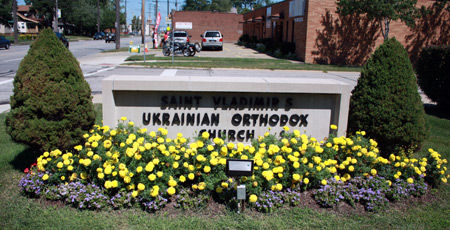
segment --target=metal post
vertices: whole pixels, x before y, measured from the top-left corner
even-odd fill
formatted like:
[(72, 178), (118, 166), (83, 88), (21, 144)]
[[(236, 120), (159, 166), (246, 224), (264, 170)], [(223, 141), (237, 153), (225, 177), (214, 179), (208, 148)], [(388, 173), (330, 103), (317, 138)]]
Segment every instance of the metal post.
[(142, 34), (142, 40), (144, 56), (144, 64), (146, 60), (145, 40), (145, 0), (142, 0), (142, 10), (141, 14), (142, 20), (142, 26), (141, 30)]
[(116, 32), (116, 36), (115, 40), (116, 46), (116, 50), (119, 50), (120, 48), (120, 0), (116, 0)]
[[(157, 33), (156, 28), (156, 24), (158, 12), (158, 0), (156, 0), (155, 5), (155, 22), (154, 20), (155, 24), (155, 29), (154, 33), (158, 34)], [(156, 41), (153, 42), (153, 46), (154, 50), (156, 48), (155, 43), (156, 45)], [(155, 37), (154, 35), (153, 38)]]
[(171, 23), (172, 39), (172, 64), (174, 64), (174, 39), (175, 41), (174, 36), (174, 26), (173, 28), (174, 22), (173, 24), (174, 18), (174, 10), (172, 10), (172, 18)]
[(97, 0), (97, 32), (100, 32), (100, 14), (99, 1), (101, 0)]
[(18, 32), (17, 19), (18, 21), (17, 12), (17, 0), (13, 0), (13, 22), (14, 38), (14, 44), (17, 44), (18, 40)]
[(58, 0), (55, 0), (55, 9), (54, 24), (54, 32), (58, 32)]

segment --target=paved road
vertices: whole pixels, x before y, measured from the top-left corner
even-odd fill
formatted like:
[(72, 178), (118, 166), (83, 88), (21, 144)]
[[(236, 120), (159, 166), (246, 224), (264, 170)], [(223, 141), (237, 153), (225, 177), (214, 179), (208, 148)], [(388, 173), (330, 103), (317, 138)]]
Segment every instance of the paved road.
[[(354, 87), (359, 77), (359, 73), (349, 72), (331, 72), (325, 73), (318, 71), (266, 70), (219, 69), (201, 69), (197, 70), (187, 69), (156, 69), (131, 66), (119, 66), (130, 54), (126, 52), (116, 53), (99, 53), (104, 49), (113, 49), (115, 44), (109, 44), (105, 47), (103, 41), (83, 41), (71, 43), (71, 50), (77, 58), (83, 71), (85, 78), (90, 85), (94, 98), (94, 103), (101, 103), (101, 81), (105, 78), (112, 75), (160, 76), (167, 76), (165, 77), (177, 76), (239, 77), (246, 76), (246, 77), (299, 78), (322, 78), (339, 80)], [(25, 49), (21, 47), (22, 51), (13, 51), (19, 53), (13, 55), (10, 61), (0, 58), (0, 113), (9, 110), (9, 98), (12, 94), (12, 80), (15, 74), (14, 70), (5, 73), (1, 76), (2, 66), (8, 66), (7, 62), (21, 62), (20, 52), (25, 53)], [(207, 57), (243, 57), (266, 58), (273, 58), (264, 54), (260, 54), (250, 49), (244, 49), (233, 44), (226, 44), (223, 51), (209, 51), (201, 52), (197, 55)], [(136, 37), (134, 38), (122, 39), (122, 46), (127, 46), (130, 40), (133, 40), (136, 45), (140, 38)], [(161, 50), (155, 51), (150, 50), (149, 54), (161, 55)]]

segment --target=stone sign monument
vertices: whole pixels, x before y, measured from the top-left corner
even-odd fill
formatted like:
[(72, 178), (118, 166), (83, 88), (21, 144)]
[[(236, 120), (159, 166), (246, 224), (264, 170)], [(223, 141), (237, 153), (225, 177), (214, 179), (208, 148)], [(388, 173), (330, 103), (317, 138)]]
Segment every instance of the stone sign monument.
[(125, 117), (134, 122), (136, 126), (154, 131), (161, 127), (168, 129), (170, 138), (176, 137), (177, 133), (181, 133), (186, 137), (198, 136), (205, 131), (210, 133), (211, 138), (217, 137), (228, 138), (232, 141), (238, 141), (247, 143), (268, 131), (280, 134), (285, 126), (321, 140), (331, 132), (330, 125), (334, 124), (338, 126), (338, 135), (344, 135), (348, 117), (348, 109), (351, 89), (349, 85), (335, 80), (325, 79), (242, 77), (197, 77), (187, 76), (183, 77), (137, 76), (125, 76), (121, 75), (109, 77), (103, 80), (103, 115), (104, 125), (116, 127), (121, 117)]

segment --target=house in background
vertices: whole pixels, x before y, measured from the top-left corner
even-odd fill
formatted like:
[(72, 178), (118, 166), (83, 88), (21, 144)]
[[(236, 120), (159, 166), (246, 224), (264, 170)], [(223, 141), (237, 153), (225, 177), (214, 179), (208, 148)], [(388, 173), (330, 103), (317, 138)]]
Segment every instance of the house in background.
[[(243, 33), (256, 40), (271, 39), (275, 42), (286, 42), (295, 44), (295, 49), (291, 52), (296, 54), (297, 58), (308, 63), (316, 63), (350, 65), (362, 65), (383, 41), (379, 27), (376, 23), (362, 16), (350, 16), (344, 17), (336, 13), (336, 0), (288, 0), (255, 10), (244, 15)], [(394, 37), (402, 43), (409, 52), (411, 60), (414, 62), (417, 58), (421, 48), (425, 46), (439, 44), (450, 44), (450, 13), (444, 9), (438, 9), (434, 6), (435, 0), (418, 0), (417, 7), (426, 6), (432, 13), (418, 20), (414, 28), (410, 28), (400, 21), (391, 22), (389, 37)]]
[[(17, 13), (18, 23), (17, 21), (18, 32), (22, 34), (38, 34), (39, 32), (39, 25), (42, 21), (42, 19), (38, 18), (37, 15), (37, 10), (33, 9), (31, 5), (19, 5), (17, 8)], [(13, 32), (13, 27), (12, 23), (9, 25), (0, 25), (0, 33), (3, 34), (12, 34)]]
[(42, 20), (37, 17), (37, 13), (39, 13), (34, 9), (33, 9), (31, 5), (19, 5), (17, 9), (18, 23), (18, 31), (19, 33), (30, 34), (35, 34), (39, 33), (39, 24), (40, 24)]

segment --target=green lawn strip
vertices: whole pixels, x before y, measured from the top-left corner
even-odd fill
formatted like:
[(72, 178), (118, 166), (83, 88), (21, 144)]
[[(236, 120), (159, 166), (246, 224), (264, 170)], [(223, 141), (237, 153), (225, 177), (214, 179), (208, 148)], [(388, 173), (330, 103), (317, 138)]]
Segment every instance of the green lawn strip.
[(300, 63), (292, 63), (291, 61), (284, 59), (267, 59), (245, 58), (222, 58), (200, 57), (182, 57), (176, 56), (173, 65), (171, 57), (154, 57), (154, 55), (145, 58), (150, 62), (143, 62), (143, 55), (135, 55), (128, 58), (126, 65), (137, 65), (161, 68), (167, 67), (171, 68), (175, 67), (192, 68), (231, 68), (254, 69), (285, 70), (313, 70), (326, 72), (329, 71), (338, 71), (357, 72), (361, 71), (361, 67), (354, 67), (330, 65), (304, 64)]
[[(83, 211), (67, 206), (54, 205), (50, 202), (27, 198), (21, 195), (18, 184), (23, 175), (23, 169), (30, 165), (33, 152), (23, 145), (12, 142), (5, 130), (5, 114), (0, 114), (0, 147), (2, 151), (0, 155), (0, 207), (2, 207), (0, 214), (0, 229), (142, 229), (247, 229), (444, 229), (450, 226), (450, 186), (446, 184), (437, 189), (431, 189), (437, 200), (424, 204), (418, 203), (403, 209), (393, 207), (379, 213), (345, 214), (336, 214), (325, 211), (317, 211), (306, 208), (288, 208), (279, 210), (269, 214), (249, 212), (238, 214), (231, 212), (224, 214), (205, 216), (193, 214), (186, 215), (181, 211), (177, 216), (168, 216), (163, 211), (152, 214), (136, 209), (105, 211)], [(450, 159), (450, 144), (448, 138), (450, 134), (450, 120), (427, 115), (426, 119), (430, 126), (431, 136), (425, 143), (418, 155), (425, 154), (429, 147), (437, 150), (446, 159)], [(101, 120), (101, 106), (96, 104), (97, 121)]]

